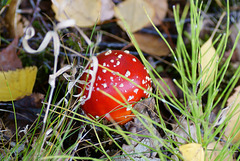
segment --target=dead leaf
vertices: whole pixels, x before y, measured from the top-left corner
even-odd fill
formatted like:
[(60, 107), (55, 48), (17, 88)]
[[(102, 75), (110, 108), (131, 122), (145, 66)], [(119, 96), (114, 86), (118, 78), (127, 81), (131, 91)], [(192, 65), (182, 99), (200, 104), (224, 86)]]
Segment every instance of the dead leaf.
[(162, 21), (165, 17), (167, 13), (168, 9), (168, 1), (166, 0), (147, 0), (149, 3), (150, 4), (152, 5), (154, 9), (156, 14), (155, 15), (153, 19), (152, 20), (153, 22), (156, 26), (161, 24)]
[(11, 38), (19, 37), (23, 35), (24, 31), (24, 27), (22, 23), (20, 22), (21, 16), (21, 15), (17, 13), (17, 9), (18, 10), (21, 3), (21, 0), (11, 0), (11, 1), (8, 8), (6, 13), (5, 20), (8, 25), (8, 28), (10, 35)]
[[(215, 161), (215, 160), (219, 155), (224, 146), (224, 143), (223, 142), (219, 142), (215, 141), (216, 142), (212, 142), (208, 144), (207, 149), (207, 157), (206, 161)], [(232, 156), (231, 156), (228, 154), (225, 158), (221, 158), (221, 160), (233, 161), (231, 160), (233, 160)]]
[(18, 38), (15, 38), (10, 45), (9, 45), (4, 49), (0, 52), (0, 71), (3, 71), (14, 70), (18, 68), (22, 68), (22, 63), (20, 59), (18, 57), (16, 53), (16, 49), (18, 44)]
[[(28, 125), (32, 125), (37, 118), (41, 111), (42, 103), (41, 103), (44, 99), (44, 95), (39, 93), (34, 93), (32, 94), (14, 102), (15, 110), (16, 114), (17, 122), (18, 127), (25, 127)], [(15, 127), (15, 120), (14, 113), (8, 112), (6, 112), (3, 117), (4, 117), (5, 123), (7, 127), (11, 129), (12, 133), (15, 133), (16, 128)], [(6, 108), (7, 110), (12, 111), (13, 109), (12, 105), (8, 105)]]
[[(230, 37), (233, 43), (236, 41), (236, 38), (240, 29), (240, 22), (236, 23), (234, 23), (230, 28)], [(232, 59), (236, 61), (239, 60), (240, 60), (240, 41), (238, 41), (236, 46), (235, 53), (234, 51)], [(230, 51), (231, 53), (231, 50)]]
[(141, 29), (149, 24), (149, 21), (145, 12), (144, 9), (146, 9), (146, 10), (148, 14), (152, 20), (155, 15), (154, 7), (145, 0), (126, 0), (121, 3), (120, 3), (115, 7), (114, 8), (115, 12), (115, 16), (119, 19), (117, 22), (120, 27), (124, 30), (126, 29), (123, 22), (121, 21), (121, 17), (125, 20), (129, 27), (131, 32), (135, 32)]
[[(176, 88), (176, 86), (170, 77), (162, 77), (162, 81), (160, 78), (156, 78), (156, 79), (164, 90), (165, 90), (167, 94), (171, 97), (173, 97), (174, 94), (175, 97), (178, 97), (178, 92)], [(154, 88), (158, 88), (158, 89), (163, 96), (163, 97), (167, 95), (163, 92), (163, 91), (159, 86), (155, 87), (157, 86), (154, 84), (153, 85)], [(167, 86), (165, 84), (166, 82)], [(171, 90), (171, 92), (169, 91)], [(170, 90), (169, 89), (170, 87)], [(173, 92), (173, 95), (172, 94)]]
[(172, 129), (173, 127), (172, 131), (177, 134), (179, 135), (177, 136), (178, 135), (173, 135), (172, 138), (174, 141), (185, 144), (190, 140), (194, 140), (197, 141), (196, 127), (194, 123), (192, 121), (188, 121), (183, 117), (182, 116), (179, 120), (179, 121), (181, 124), (182, 125), (177, 124), (176, 122), (176, 124), (172, 124)]
[[(56, 19), (60, 21), (68, 19), (67, 18), (67, 17), (75, 20), (77, 25), (81, 27), (89, 27), (93, 26), (98, 22), (99, 22), (101, 15), (100, 17), (101, 7), (101, 1), (99, 0), (73, 0), (69, 1), (65, 0), (55, 0), (56, 2), (57, 3), (53, 3), (52, 8), (56, 15), (55, 16)], [(66, 16), (65, 14), (66, 12)]]
[(204, 155), (205, 157), (204, 151), (201, 144), (193, 143), (188, 143), (190, 144), (186, 144), (179, 146), (179, 149), (183, 156), (184, 160), (185, 161), (204, 161)]
[(134, 36), (138, 43), (141, 50), (151, 55), (158, 56), (166, 56), (168, 55), (170, 51), (168, 47), (164, 41), (158, 36), (144, 33), (134, 33)]
[(100, 6), (102, 6), (101, 9), (101, 14), (100, 21), (102, 22), (107, 20), (111, 20), (109, 19), (113, 18), (114, 14), (114, 2), (113, 4), (112, 0), (101, 0), (102, 5)]
[[(149, 137), (142, 137), (134, 135), (135, 133), (140, 134), (148, 136), (152, 135), (141, 122), (138, 118), (135, 117), (134, 120), (126, 124), (125, 126), (128, 131), (132, 133), (131, 138), (132, 138), (142, 143), (143, 144), (139, 144), (139, 143), (132, 140), (130, 140), (131, 144), (132, 145), (129, 145), (123, 144), (122, 148), (129, 154), (137, 153), (141, 153), (145, 156), (150, 160), (156, 160), (155, 156), (157, 155), (157, 152), (149, 152), (151, 151), (147, 146), (157, 149), (156, 148), (157, 145), (159, 149), (162, 145), (154, 139)], [(155, 99), (153, 98), (149, 98), (142, 101), (140, 102), (135, 105), (134, 108), (136, 110), (140, 113), (150, 118), (155, 121), (159, 122), (159, 118), (158, 117), (154, 112), (153, 110), (155, 106)], [(154, 134), (155, 135), (160, 138), (161, 137), (159, 133), (152, 123), (148, 122), (146, 119), (142, 118), (145, 123), (150, 127)], [(137, 154), (135, 155), (131, 155), (134, 159), (135, 160), (141, 156)], [(121, 158), (123, 160), (128, 159), (126, 160), (130, 159), (126, 156), (127, 157)]]
[(235, 92), (234, 93), (227, 101), (227, 106), (229, 107), (228, 112), (226, 117), (230, 117), (229, 121), (226, 122), (226, 128), (224, 132), (224, 138), (227, 139), (230, 137), (232, 138), (233, 137), (232, 143), (235, 143), (239, 141), (240, 137), (240, 105), (239, 107), (240, 103), (240, 86), (239, 86), (235, 88)]
[(32, 92), (33, 87), (35, 83), (37, 71), (37, 67), (33, 66), (31, 67), (27, 67), (22, 69), (18, 69), (14, 71), (2, 72), (0, 72), (0, 83), (1, 81), (0, 88), (0, 101), (9, 101), (18, 99), (31, 94)]
[(202, 83), (203, 88), (205, 88), (213, 81), (218, 68), (218, 66), (217, 62), (219, 58), (218, 54), (217, 54), (215, 49), (213, 46), (212, 42), (212, 38), (211, 37), (202, 45), (200, 55), (199, 53), (200, 65), (200, 69), (203, 75), (202, 76), (201, 85)]

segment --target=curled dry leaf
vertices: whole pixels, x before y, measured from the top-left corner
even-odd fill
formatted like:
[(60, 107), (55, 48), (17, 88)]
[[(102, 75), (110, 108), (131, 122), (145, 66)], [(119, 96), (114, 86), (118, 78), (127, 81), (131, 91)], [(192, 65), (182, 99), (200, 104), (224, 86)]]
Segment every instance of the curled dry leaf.
[(134, 37), (136, 38), (137, 42), (138, 43), (141, 50), (151, 55), (158, 56), (166, 56), (168, 55), (170, 51), (168, 47), (164, 41), (158, 36), (144, 33), (134, 33)]
[(18, 57), (16, 53), (16, 50), (18, 42), (18, 38), (17, 37), (12, 41), (13, 42), (4, 49), (0, 52), (0, 71), (3, 71), (14, 70), (18, 68), (22, 68), (22, 63), (20, 59)]
[(217, 71), (218, 65), (217, 63), (219, 58), (218, 54), (217, 54), (215, 49), (213, 46), (212, 42), (212, 38), (210, 38), (202, 45), (200, 55), (199, 53), (200, 63), (200, 67), (202, 75), (201, 85), (205, 88), (214, 80), (215, 75)]
[(240, 86), (239, 86), (235, 88), (235, 92), (234, 93), (227, 101), (227, 106), (229, 107), (226, 118), (227, 116), (227, 118), (231, 117), (230, 118), (226, 123), (226, 128), (224, 132), (224, 136), (226, 140), (227, 139), (230, 137), (232, 138), (233, 137), (232, 143), (235, 143), (239, 141), (240, 137), (240, 119), (239, 121), (240, 115), (240, 105), (239, 107), (240, 101)]
[(124, 24), (121, 19), (122, 17), (126, 22), (131, 32), (135, 32), (141, 29), (149, 24), (149, 21), (146, 14), (144, 10), (145, 9), (147, 13), (152, 20), (155, 15), (155, 12), (153, 6), (145, 0), (125, 0), (125, 1), (119, 4), (115, 7), (114, 8), (115, 12), (115, 16), (119, 19), (117, 23), (118, 23), (123, 30), (125, 30), (126, 29)]
[(188, 143), (190, 144), (186, 144), (179, 146), (180, 153), (181, 152), (184, 159), (184, 161), (204, 161), (205, 154), (201, 144), (193, 143)]

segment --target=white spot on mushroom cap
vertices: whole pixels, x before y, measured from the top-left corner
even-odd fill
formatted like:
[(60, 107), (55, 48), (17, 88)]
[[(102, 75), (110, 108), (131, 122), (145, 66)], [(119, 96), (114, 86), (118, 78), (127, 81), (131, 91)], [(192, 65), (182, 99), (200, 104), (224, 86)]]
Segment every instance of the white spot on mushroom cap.
[(124, 87), (124, 84), (122, 83), (118, 86), (120, 87)]
[(112, 50), (108, 50), (105, 54), (106, 55), (108, 55), (112, 53)]
[(136, 59), (135, 58), (131, 59), (135, 62), (136, 62)]
[(105, 89), (107, 87), (107, 83), (103, 83), (102, 85)]
[(151, 81), (151, 78), (148, 76), (146, 76), (146, 80), (149, 81)]
[(121, 54), (120, 54), (119, 53), (118, 57), (120, 60), (123, 55)]
[(133, 96), (129, 96), (128, 99), (129, 102), (131, 100), (135, 97)]
[(126, 111), (130, 111), (132, 107), (130, 104), (128, 107), (127, 105)]
[(110, 80), (113, 81), (113, 77), (111, 75)]
[(99, 75), (98, 78), (98, 80), (101, 80), (102, 79)]
[(103, 69), (102, 72), (105, 73), (108, 71), (105, 69)]
[(97, 120), (99, 117), (100, 116), (96, 116)]
[(137, 94), (139, 89), (135, 88), (137, 89), (134, 89), (134, 93), (136, 93)]
[(111, 59), (110, 62), (113, 63), (114, 63), (114, 59)]
[(128, 50), (124, 50), (125, 53), (129, 54), (130, 52)]
[(131, 76), (129, 75), (131, 74), (130, 71), (127, 70), (126, 74), (125, 72), (125, 77)]
[(120, 65), (120, 61), (117, 61), (116, 65), (118, 65), (116, 66)]
[(142, 80), (142, 84), (143, 84), (147, 83), (147, 80)]

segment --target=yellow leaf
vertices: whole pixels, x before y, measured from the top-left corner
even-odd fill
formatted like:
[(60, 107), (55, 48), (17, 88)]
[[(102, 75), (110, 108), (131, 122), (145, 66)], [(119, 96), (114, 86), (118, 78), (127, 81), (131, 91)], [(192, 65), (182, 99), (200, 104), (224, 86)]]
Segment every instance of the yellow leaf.
[(131, 32), (135, 32), (141, 29), (146, 26), (150, 23), (144, 10), (144, 8), (146, 9), (147, 13), (151, 19), (154, 17), (155, 13), (154, 8), (145, 0), (125, 0), (125, 1), (119, 4), (114, 8), (115, 12), (115, 16), (119, 19), (118, 24), (124, 31), (125, 29), (124, 23), (121, 20), (121, 16), (125, 20), (129, 27)]
[(224, 132), (225, 139), (230, 138), (228, 137), (233, 137), (232, 143), (235, 143), (239, 141), (240, 137), (240, 92), (240, 86), (239, 86), (235, 88), (235, 92), (234, 93), (227, 101), (227, 106), (229, 106), (229, 111), (228, 109), (227, 117), (231, 116), (230, 117), (229, 121), (227, 121), (226, 126), (226, 128)]
[(190, 144), (185, 144), (180, 146), (179, 149), (182, 154), (183, 158), (184, 158), (184, 161), (204, 161), (204, 151), (201, 145), (202, 144), (192, 143), (188, 143)]
[(64, 13), (65, 12), (68, 17), (75, 20), (77, 25), (81, 27), (90, 27), (96, 24), (100, 19), (101, 5), (101, 1), (99, 0), (56, 0), (57, 3), (53, 4), (52, 7), (52, 8), (56, 15), (55, 16), (56, 19), (60, 21), (64, 20), (68, 19), (67, 18)]
[(33, 66), (31, 67), (27, 67), (22, 69), (18, 69), (14, 71), (0, 72), (0, 101), (9, 101), (18, 99), (31, 94), (36, 78), (37, 71), (37, 67)]
[(203, 87), (204, 88), (205, 88), (213, 81), (218, 68), (217, 63), (219, 57), (218, 56), (215, 49), (212, 44), (212, 38), (210, 38), (202, 45), (200, 55), (199, 53), (200, 61), (200, 68), (203, 75), (202, 74), (202, 79), (201, 83)]

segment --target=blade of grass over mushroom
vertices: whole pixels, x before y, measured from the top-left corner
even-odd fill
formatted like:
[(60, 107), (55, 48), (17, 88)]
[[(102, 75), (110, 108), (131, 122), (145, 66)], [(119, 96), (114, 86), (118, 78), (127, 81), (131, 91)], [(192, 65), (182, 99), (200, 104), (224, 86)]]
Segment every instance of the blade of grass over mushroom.
[[(139, 54), (139, 55), (145, 66), (148, 69), (149, 73), (149, 74), (152, 78), (154, 77), (152, 71), (151, 73), (151, 69), (154, 73), (155, 74), (160, 78), (161, 78), (158, 73), (157, 73), (155, 69), (153, 69), (153, 68), (145, 58), (143, 55), (142, 51), (141, 51), (137, 42), (134, 36), (130, 30), (127, 23), (123, 18), (119, 12), (119, 16), (125, 27), (130, 38), (136, 49)], [(165, 41), (171, 52), (171, 53), (175, 54), (174, 53), (169, 44), (159, 31), (155, 28), (159, 33), (163, 39)], [(177, 98), (175, 97), (174, 96), (174, 101), (170, 98), (172, 101), (170, 102), (176, 105), (176, 106), (181, 105)], [(156, 80), (154, 79), (153, 79), (154, 83), (158, 84), (159, 86), (159, 83), (154, 81)], [(166, 92), (166, 90), (164, 89), (162, 90)], [(159, 97), (153, 94), (151, 94), (157, 97)], [(166, 96), (169, 98), (169, 95)], [(152, 21), (151, 23), (154, 25)], [(118, 12), (118, 10), (115, 11)], [(186, 16), (186, 14), (183, 15)], [(147, 15), (148, 17), (148, 14)], [(177, 103), (179, 104), (176, 104)]]

